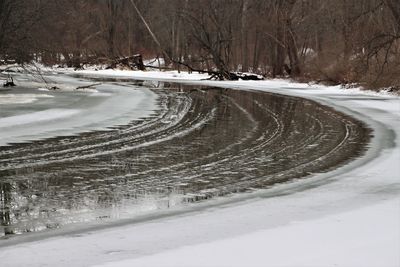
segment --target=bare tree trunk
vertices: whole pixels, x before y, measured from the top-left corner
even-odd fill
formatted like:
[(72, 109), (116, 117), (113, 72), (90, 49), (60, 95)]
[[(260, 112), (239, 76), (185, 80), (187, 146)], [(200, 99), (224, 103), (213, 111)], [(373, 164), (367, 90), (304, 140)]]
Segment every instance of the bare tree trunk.
[(396, 23), (397, 28), (397, 32), (399, 32), (400, 30), (400, 2), (397, 0), (385, 0), (385, 2), (388, 7), (389, 8)]
[(111, 59), (116, 57), (116, 50), (115, 43), (116, 33), (117, 13), (117, 9), (118, 1), (108, 0), (107, 4), (108, 6), (109, 17), (108, 24), (108, 51), (108, 55)]
[(133, 0), (130, 0), (130, 1), (138, 15), (144, 24), (147, 30), (151, 36), (154, 41), (157, 45), (161, 51), (164, 57), (164, 60), (168, 60), (173, 61), (171, 57), (165, 50), (159, 41), (157, 37), (152, 30), (135, 3)]
[(272, 64), (272, 73), (273, 77), (280, 76), (284, 75), (284, 66), (285, 52), (285, 48), (284, 43), (285, 45), (284, 34), (284, 26), (280, 4), (277, 4), (279, 5), (275, 7), (275, 22), (276, 28), (275, 32), (274, 53), (274, 58)]
[(350, 35), (351, 31), (350, 29), (351, 25), (349, 7), (350, 9), (350, 3), (349, 5), (348, 0), (342, 0), (342, 8), (343, 16), (342, 21), (343, 19), (342, 31), (344, 46), (343, 51), (344, 59), (345, 63), (349, 57), (351, 53)]
[(293, 31), (292, 30), (290, 18), (288, 18), (287, 21), (286, 31), (287, 33), (287, 47), (290, 64), (290, 75), (293, 76), (297, 76), (301, 74), (300, 60), (299, 59), (298, 53), (298, 49)]
[(249, 6), (248, 0), (243, 0), (242, 5), (242, 14), (241, 29), (242, 59), (242, 70), (243, 72), (247, 72), (249, 67), (248, 50), (248, 30), (249, 32), (248, 25), (248, 4)]
[(9, 227), (11, 223), (11, 217), (10, 206), (12, 199), (12, 187), (10, 183), (0, 183), (0, 203), (2, 203), (2, 207), (0, 207), (0, 224), (4, 229), (4, 235), (13, 234), (13, 232)]
[(256, 27), (255, 34), (254, 44), (253, 53), (253, 65), (252, 70), (253, 72), (257, 72), (259, 63), (259, 44), (259, 31)]

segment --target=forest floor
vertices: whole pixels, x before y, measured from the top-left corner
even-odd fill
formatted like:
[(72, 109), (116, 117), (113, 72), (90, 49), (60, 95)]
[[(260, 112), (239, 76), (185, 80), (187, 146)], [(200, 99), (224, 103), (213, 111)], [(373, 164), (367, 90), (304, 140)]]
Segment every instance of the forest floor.
[(3, 266), (207, 266), (400, 266), (400, 98), (391, 94), (296, 83), (285, 80), (243, 81), (205, 81), (206, 75), (169, 72), (108, 71), (80, 71), (75, 73), (84, 76), (127, 78), (178, 82), (243, 90), (259, 90), (308, 98), (329, 106), (362, 120), (373, 129), (373, 137), (369, 149), (365, 155), (349, 164), (328, 173), (316, 174), (310, 178), (276, 186), (270, 189), (235, 196), (227, 203), (215, 201), (213, 205), (205, 205), (190, 212), (134, 224), (87, 232), (81, 234), (60, 236), (3, 247), (0, 251)]

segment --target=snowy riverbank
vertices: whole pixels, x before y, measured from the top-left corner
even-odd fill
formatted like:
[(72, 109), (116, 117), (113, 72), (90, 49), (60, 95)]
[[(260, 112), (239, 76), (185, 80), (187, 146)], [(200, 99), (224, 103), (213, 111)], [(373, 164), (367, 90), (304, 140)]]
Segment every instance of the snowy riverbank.
[(393, 96), (362, 91), (293, 83), (283, 80), (221, 82), (217, 81), (200, 81), (204, 75), (169, 72), (141, 72), (83, 71), (78, 73), (86, 75), (161, 80), (232, 88), (243, 90), (261, 90), (309, 98), (334, 107), (364, 121), (374, 129), (374, 136), (370, 149), (366, 155), (348, 165), (327, 174), (320, 174), (306, 180), (301, 180), (251, 194), (238, 195), (228, 200), (222, 199), (213, 201), (210, 207), (207, 203), (187, 212), (175, 212), (175, 216), (166, 216), (147, 221), (73, 235), (58, 236), (28, 243), (17, 244), (0, 248), (0, 256), (6, 266), (117, 266), (400, 266), (400, 146), (400, 98)]

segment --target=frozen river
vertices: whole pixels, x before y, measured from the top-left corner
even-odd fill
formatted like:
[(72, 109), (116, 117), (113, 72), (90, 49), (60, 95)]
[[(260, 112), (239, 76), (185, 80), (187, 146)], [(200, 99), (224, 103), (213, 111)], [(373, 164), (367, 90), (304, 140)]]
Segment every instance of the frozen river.
[[(18, 234), (44, 231), (73, 225), (77, 227), (115, 222), (122, 219), (128, 219), (212, 198), (271, 187), (275, 184), (331, 170), (361, 155), (367, 148), (371, 131), (361, 122), (334, 109), (303, 98), (260, 92), (240, 91), (209, 87), (187, 86), (170, 83), (144, 83), (139, 81), (103, 79), (95, 91), (61, 90), (53, 92), (26, 88), (18, 88), (0, 93), (0, 233), (5, 238)], [(64, 78), (67, 82), (74, 83), (78, 78)]]

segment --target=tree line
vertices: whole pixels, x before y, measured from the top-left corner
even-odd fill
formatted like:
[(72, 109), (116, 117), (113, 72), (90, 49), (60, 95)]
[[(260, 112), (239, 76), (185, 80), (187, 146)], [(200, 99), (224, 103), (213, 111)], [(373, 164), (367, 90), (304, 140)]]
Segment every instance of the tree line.
[(20, 63), (35, 60), (48, 64), (64, 64), (70, 66), (78, 66), (85, 63), (100, 63), (118, 58), (141, 54), (146, 58), (160, 57), (166, 60), (166, 65), (176, 69), (185, 68), (196, 70), (217, 70), (222, 73), (234, 71), (252, 72), (274, 77), (289, 76), (293, 78), (331, 83), (361, 83), (370, 87), (400, 87), (400, 41), (400, 1), (396, 0), (195, 0), (25, 0), (0, 0), (0, 57), (3, 62), (15, 61)]

